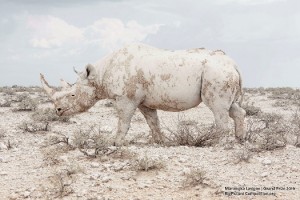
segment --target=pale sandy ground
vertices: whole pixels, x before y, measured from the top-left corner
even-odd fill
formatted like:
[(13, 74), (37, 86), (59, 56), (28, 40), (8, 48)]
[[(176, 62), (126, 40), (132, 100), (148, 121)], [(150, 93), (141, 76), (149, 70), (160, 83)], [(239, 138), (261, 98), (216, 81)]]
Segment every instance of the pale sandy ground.
[[(105, 101), (101, 101), (86, 113), (72, 117), (69, 123), (51, 122), (51, 131), (47, 132), (30, 133), (22, 131), (19, 127), (24, 121), (30, 121), (31, 112), (12, 112), (13, 107), (0, 108), (0, 129), (4, 136), (0, 138), (0, 199), (55, 199), (57, 187), (51, 182), (55, 173), (64, 171), (75, 166), (82, 169), (64, 180), (66, 190), (62, 199), (130, 199), (134, 200), (157, 199), (261, 199), (278, 199), (295, 200), (300, 199), (300, 149), (288, 144), (284, 149), (262, 152), (253, 154), (248, 163), (244, 162), (236, 163), (237, 153), (241, 151), (240, 145), (236, 144), (230, 150), (221, 146), (203, 148), (180, 146), (166, 147), (162, 145), (154, 145), (141, 141), (123, 148), (129, 152), (136, 153), (138, 157), (146, 156), (151, 159), (163, 161), (164, 167), (160, 169), (145, 171), (139, 171), (130, 167), (133, 158), (115, 158), (108, 156), (104, 158), (88, 158), (78, 150), (67, 151), (58, 157), (59, 163), (52, 165), (46, 163), (43, 152), (43, 144), (51, 134), (59, 132), (69, 136), (71, 140), (74, 133), (80, 129), (89, 127), (96, 124), (109, 131), (115, 131), (117, 123), (117, 118), (113, 108), (104, 106)], [(278, 108), (272, 106), (273, 101), (264, 96), (249, 95), (248, 101), (255, 101), (255, 105), (261, 107), (263, 111), (280, 113), (286, 118), (290, 118), (294, 107)], [(213, 124), (213, 115), (203, 104), (195, 108), (182, 113), (187, 120), (195, 120), (200, 124)], [(127, 136), (127, 140), (142, 135), (146, 138), (149, 133), (149, 129), (141, 114), (137, 111), (132, 121), (130, 130)], [(184, 180), (192, 169), (199, 169), (206, 172), (204, 183), (194, 186), (190, 185), (184, 186)], [(270, 192), (276, 195), (238, 195), (226, 196), (224, 192), (231, 192), (224, 187), (237, 187), (246, 188), (238, 192), (251, 192), (250, 187), (257, 187), (263, 192)], [(172, 127), (179, 114), (159, 111), (159, 118), (167, 126)], [(13, 148), (7, 150), (5, 146), (9, 140)], [(39, 107), (52, 106), (49, 104), (44, 104)], [(273, 187), (279, 187), (274, 190), (266, 190)]]

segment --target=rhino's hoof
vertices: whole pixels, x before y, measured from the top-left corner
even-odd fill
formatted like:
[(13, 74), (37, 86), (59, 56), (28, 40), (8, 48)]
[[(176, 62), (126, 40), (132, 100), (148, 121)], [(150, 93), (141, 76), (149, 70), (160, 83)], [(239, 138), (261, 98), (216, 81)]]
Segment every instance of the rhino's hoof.
[(123, 146), (123, 142), (118, 141), (114, 141), (116, 142), (113, 142), (113, 146), (119, 147)]

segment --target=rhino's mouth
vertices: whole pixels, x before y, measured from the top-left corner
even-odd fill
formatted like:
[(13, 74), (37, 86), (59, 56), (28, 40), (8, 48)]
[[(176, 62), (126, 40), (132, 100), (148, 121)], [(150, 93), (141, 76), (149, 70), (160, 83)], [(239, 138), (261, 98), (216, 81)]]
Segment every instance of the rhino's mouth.
[(73, 108), (68, 108), (59, 113), (59, 116), (63, 116), (66, 112), (72, 109)]

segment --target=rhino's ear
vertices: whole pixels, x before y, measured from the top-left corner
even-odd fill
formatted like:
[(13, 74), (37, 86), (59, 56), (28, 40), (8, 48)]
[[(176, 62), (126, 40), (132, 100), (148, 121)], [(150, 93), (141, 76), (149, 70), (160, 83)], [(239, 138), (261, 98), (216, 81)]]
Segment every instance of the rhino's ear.
[(94, 80), (96, 77), (96, 69), (93, 65), (89, 64), (88, 64), (85, 69), (86, 71), (86, 75), (87, 79), (92, 80)]

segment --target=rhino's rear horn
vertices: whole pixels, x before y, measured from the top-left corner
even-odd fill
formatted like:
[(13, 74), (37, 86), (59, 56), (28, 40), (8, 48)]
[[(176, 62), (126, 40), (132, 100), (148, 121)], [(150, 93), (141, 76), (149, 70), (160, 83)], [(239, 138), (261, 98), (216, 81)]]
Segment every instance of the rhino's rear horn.
[(64, 89), (70, 88), (71, 86), (71, 84), (67, 82), (63, 79), (60, 79), (61, 85)]

